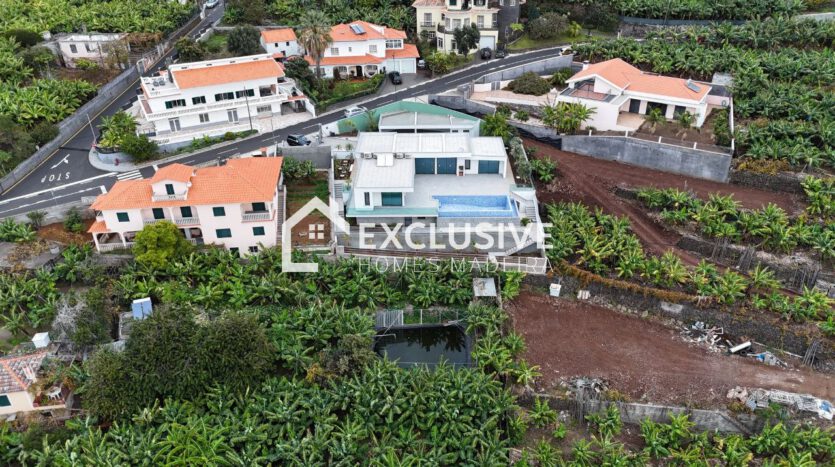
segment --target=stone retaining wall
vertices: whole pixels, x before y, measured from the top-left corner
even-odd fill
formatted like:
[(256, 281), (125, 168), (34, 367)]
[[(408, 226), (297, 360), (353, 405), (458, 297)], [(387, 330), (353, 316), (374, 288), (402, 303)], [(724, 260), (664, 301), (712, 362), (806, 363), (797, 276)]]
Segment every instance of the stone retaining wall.
[(747, 171), (733, 171), (730, 177), (730, 183), (745, 186), (774, 191), (803, 195), (805, 194), (800, 183), (802, 178), (799, 174), (781, 173), (774, 175), (763, 174)]

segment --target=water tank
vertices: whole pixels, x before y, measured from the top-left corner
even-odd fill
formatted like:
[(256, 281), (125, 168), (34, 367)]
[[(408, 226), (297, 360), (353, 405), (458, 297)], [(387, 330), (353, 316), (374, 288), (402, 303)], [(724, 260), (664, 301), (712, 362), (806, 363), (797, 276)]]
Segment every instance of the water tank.
[(148, 316), (152, 313), (152, 305), (150, 297), (145, 297), (147, 298), (137, 299), (132, 302), (132, 309), (131, 311), (133, 319), (143, 319)]
[(44, 348), (48, 346), (50, 342), (49, 334), (46, 332), (42, 332), (34, 335), (32, 339), (33, 345), (34, 343), (35, 348), (39, 349)]

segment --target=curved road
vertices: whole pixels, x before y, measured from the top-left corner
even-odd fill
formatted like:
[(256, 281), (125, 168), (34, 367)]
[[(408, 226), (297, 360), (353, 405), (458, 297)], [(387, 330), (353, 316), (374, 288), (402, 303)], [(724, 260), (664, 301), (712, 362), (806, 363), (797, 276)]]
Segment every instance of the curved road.
[[(131, 173), (103, 172), (91, 166), (88, 160), (88, 152), (93, 142), (92, 129), (88, 126), (80, 131), (30, 174), (0, 196), (0, 218), (79, 200), (85, 196), (95, 196), (110, 188), (120, 178), (147, 178), (153, 175), (155, 168), (150, 166)], [(559, 54), (561, 49), (551, 48), (515, 55), (502, 59), (483, 62), (454, 73), (384, 95), (372, 97), (358, 104), (373, 108), (407, 98), (443, 92), (478, 78), (487, 73), (526, 64)], [(343, 115), (338, 109), (294, 125), (268, 132), (225, 146), (218, 152), (211, 151), (181, 158), (178, 163), (197, 164), (224, 156), (254, 151), (262, 147), (284, 139), (290, 133), (313, 133), (320, 125), (337, 121)], [(130, 103), (135, 98), (133, 85), (98, 116), (91, 117), (94, 127), (103, 115), (111, 115)], [(207, 25), (220, 17), (223, 9), (217, 8), (188, 35), (195, 36)], [(154, 72), (163, 66), (163, 60), (149, 72)]]

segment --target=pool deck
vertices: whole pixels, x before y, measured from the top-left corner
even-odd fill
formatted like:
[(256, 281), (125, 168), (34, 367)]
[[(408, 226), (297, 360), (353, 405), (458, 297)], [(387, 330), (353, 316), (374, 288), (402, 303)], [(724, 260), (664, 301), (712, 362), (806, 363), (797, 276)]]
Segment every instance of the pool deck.
[(404, 194), (404, 206), (412, 208), (431, 207), (435, 208), (439, 204), (432, 196), (506, 196), (510, 194), (511, 188), (515, 185), (512, 175), (505, 178), (497, 174), (479, 174), (462, 176), (450, 175), (414, 175), (414, 192)]

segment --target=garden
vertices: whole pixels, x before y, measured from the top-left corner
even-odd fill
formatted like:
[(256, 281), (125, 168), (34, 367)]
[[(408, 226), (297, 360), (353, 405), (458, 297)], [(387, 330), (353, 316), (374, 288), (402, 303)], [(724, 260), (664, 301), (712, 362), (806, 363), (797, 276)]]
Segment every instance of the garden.
[[(736, 123), (736, 151), (742, 162), (738, 167), (756, 171), (773, 171), (776, 164), (785, 164), (795, 171), (830, 172), (835, 168), (835, 134), (832, 130), (835, 117), (835, 95), (828, 83), (835, 81), (835, 62), (832, 58), (831, 44), (835, 36), (834, 23), (784, 18), (775, 18), (759, 21), (750, 21), (741, 27), (723, 23), (714, 28), (698, 27), (672, 32), (651, 32), (642, 43), (628, 38), (582, 44), (575, 47), (578, 58), (596, 61), (619, 57), (648, 71), (710, 81), (714, 72), (725, 72), (734, 74), (733, 88)], [(731, 135), (720, 135), (724, 141)]]

